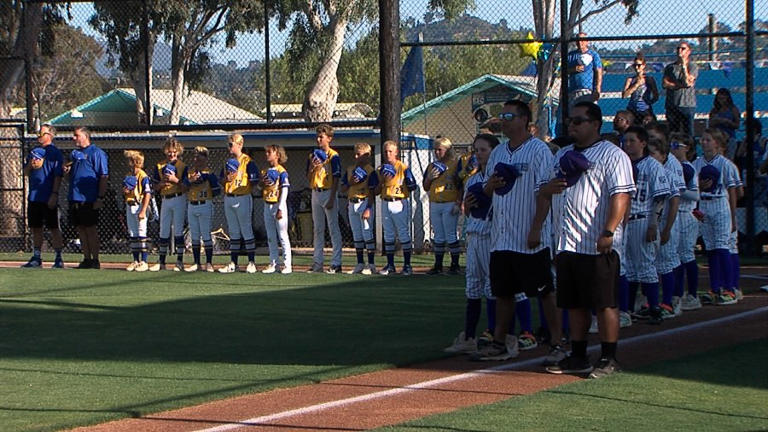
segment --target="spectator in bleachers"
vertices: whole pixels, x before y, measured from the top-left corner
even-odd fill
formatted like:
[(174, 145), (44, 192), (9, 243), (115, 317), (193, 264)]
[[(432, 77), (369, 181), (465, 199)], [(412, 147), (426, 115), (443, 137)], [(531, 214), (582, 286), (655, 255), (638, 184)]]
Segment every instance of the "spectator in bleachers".
[(724, 132), (728, 138), (728, 144), (725, 156), (734, 161), (736, 151), (736, 143), (735, 134), (740, 125), (740, 111), (734, 104), (730, 91), (725, 88), (720, 88), (716, 93), (712, 108), (709, 113), (709, 127), (714, 127)]
[(667, 65), (664, 71), (662, 86), (667, 90), (665, 107), (668, 124), (671, 132), (680, 132), (693, 136), (693, 123), (696, 107), (695, 82), (698, 75), (698, 68), (694, 62), (690, 61), (691, 48), (688, 42), (681, 41), (677, 48), (677, 60), (673, 63)]
[(642, 53), (638, 52), (633, 62), (634, 75), (626, 79), (622, 93), (622, 98), (630, 98), (626, 109), (633, 113), (635, 122), (642, 124), (646, 122), (646, 119), (655, 119), (655, 117), (652, 106), (659, 98), (659, 93), (657, 85), (654, 78), (650, 75), (646, 75), (646, 62)]

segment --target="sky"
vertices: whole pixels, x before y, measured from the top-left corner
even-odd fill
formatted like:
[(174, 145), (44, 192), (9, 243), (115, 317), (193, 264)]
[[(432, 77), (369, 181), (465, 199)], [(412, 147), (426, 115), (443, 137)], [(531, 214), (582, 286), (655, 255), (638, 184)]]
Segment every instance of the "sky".
[[(581, 28), (591, 36), (613, 36), (623, 34), (663, 34), (696, 33), (707, 24), (707, 14), (714, 13), (718, 22), (723, 22), (735, 29), (745, 18), (745, 0), (640, 0), (638, 15), (629, 26), (624, 24), (625, 8), (617, 6), (587, 20)], [(475, 8), (468, 11), (470, 15), (478, 17), (495, 24), (504, 19), (510, 29), (532, 28), (532, 0), (475, 0)], [(227, 50), (220, 41), (211, 51), (215, 62), (220, 63), (235, 61), (239, 67), (244, 67), (252, 60), (264, 60), (264, 33), (240, 34), (237, 46)], [(97, 36), (87, 23), (88, 17), (94, 12), (90, 3), (74, 3), (73, 8), (74, 20), (70, 23), (90, 35)], [(401, 0), (401, 21), (410, 17), (422, 22), (427, 8), (427, 0)], [(279, 32), (273, 21), (270, 25), (271, 56), (279, 55), (284, 50), (288, 35), (287, 31)], [(370, 24), (359, 24), (349, 32), (347, 46), (352, 46), (358, 38), (367, 33), (370, 28)], [(756, 19), (768, 20), (768, 0), (754, 0)], [(596, 48), (605, 47), (616, 48), (621, 47), (636, 48), (644, 41), (628, 41), (616, 43), (595, 43)], [(583, 14), (594, 8), (596, 3), (592, 0), (584, 0)], [(605, 0), (597, 0), (600, 4)], [(554, 0), (558, 5), (560, 0)]]

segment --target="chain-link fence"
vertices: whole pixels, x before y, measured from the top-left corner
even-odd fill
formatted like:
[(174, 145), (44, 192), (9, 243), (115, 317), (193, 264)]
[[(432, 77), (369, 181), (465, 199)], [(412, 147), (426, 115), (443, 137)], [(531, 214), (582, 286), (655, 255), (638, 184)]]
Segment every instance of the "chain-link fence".
[(22, 174), (22, 155), (25, 125), (19, 122), (5, 121), (0, 121), (0, 206), (3, 210), (3, 216), (0, 220), (0, 242), (6, 250), (20, 250), (26, 245), (28, 233), (26, 226), (26, 201), (24, 193), (25, 186)]

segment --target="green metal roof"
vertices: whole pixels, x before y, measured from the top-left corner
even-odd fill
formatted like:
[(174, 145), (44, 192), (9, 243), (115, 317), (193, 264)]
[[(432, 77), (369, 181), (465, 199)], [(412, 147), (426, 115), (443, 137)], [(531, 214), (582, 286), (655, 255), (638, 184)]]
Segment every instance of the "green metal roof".
[[(136, 112), (136, 100), (135, 95), (122, 89), (114, 89), (81, 105), (72, 110), (67, 111), (46, 122), (55, 125), (62, 125), (71, 124), (72, 120), (72, 111), (89, 112), (115, 112), (132, 113)], [(163, 113), (163, 115), (170, 115), (169, 109), (153, 104), (155, 110)], [(187, 118), (182, 116), (180, 121), (190, 124), (197, 124)]]

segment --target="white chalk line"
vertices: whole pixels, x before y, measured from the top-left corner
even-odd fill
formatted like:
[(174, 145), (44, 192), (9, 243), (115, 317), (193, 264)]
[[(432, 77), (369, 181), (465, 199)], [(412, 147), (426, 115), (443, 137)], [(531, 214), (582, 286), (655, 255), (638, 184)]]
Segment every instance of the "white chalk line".
[[(394, 389), (333, 401), (248, 419), (196, 431), (197, 432), (221, 432), (249, 426), (255, 426), (286, 418), (313, 413), (329, 409), (420, 390), (431, 388), (439, 385), (473, 378), (501, 371), (512, 370), (541, 364), (545, 356), (501, 365), (437, 379), (422, 382)], [(621, 346), (645, 341), (652, 339), (699, 329), (761, 314), (768, 311), (768, 306), (711, 320), (694, 323), (689, 325), (636, 336), (620, 340)], [(590, 353), (598, 350), (600, 346), (595, 344), (588, 349)]]

